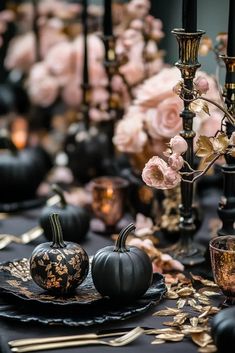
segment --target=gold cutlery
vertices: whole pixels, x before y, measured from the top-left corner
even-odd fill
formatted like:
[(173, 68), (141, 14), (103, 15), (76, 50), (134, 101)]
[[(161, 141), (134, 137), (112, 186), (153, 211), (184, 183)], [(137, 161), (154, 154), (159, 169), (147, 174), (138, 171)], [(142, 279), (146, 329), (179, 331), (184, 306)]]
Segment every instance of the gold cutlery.
[[(139, 337), (145, 331), (141, 327), (137, 327), (132, 330), (117, 338), (106, 341), (95, 338), (93, 339), (89, 338), (76, 340), (57, 342), (50, 343), (30, 344), (20, 347), (16, 347), (16, 346), (11, 348), (12, 352), (16, 352), (20, 353), (36, 351), (54, 349), (59, 348), (63, 348), (83, 346), (90, 345), (106, 345), (114, 347), (127, 345)], [(8, 343), (10, 345), (14, 340)]]
[[(41, 227), (37, 226), (22, 234), (21, 236), (17, 236), (10, 234), (0, 234), (0, 250), (3, 249), (12, 242), (20, 244), (27, 244), (32, 241), (36, 239), (43, 234), (43, 231)], [(55, 195), (50, 198), (46, 201), (47, 206), (52, 206), (59, 202), (59, 195)]]

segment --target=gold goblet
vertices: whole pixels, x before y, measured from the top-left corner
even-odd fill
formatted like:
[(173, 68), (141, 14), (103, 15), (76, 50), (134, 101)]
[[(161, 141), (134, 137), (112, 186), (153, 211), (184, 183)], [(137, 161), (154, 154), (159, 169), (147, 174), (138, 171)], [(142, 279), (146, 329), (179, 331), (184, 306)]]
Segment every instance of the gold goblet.
[(224, 304), (227, 305), (235, 305), (235, 236), (220, 236), (211, 240), (209, 246), (210, 250), (211, 262), (214, 279), (223, 293), (226, 297)]

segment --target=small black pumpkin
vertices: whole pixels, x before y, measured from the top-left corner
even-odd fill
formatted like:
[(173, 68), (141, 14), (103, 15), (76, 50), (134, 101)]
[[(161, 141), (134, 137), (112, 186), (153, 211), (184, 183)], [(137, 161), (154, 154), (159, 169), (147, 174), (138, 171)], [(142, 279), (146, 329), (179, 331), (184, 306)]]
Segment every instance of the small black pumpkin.
[(152, 265), (149, 257), (144, 251), (134, 246), (128, 247), (125, 244), (128, 234), (135, 229), (135, 225), (131, 224), (121, 231), (116, 242), (115, 246), (110, 246), (100, 249), (95, 255), (92, 262), (92, 276), (95, 287), (102, 295), (117, 299), (129, 300), (137, 298), (144, 294), (150, 286), (152, 279)]
[(58, 213), (60, 216), (61, 225), (63, 230), (64, 238), (66, 241), (70, 241), (79, 242), (85, 237), (88, 231), (90, 222), (90, 216), (87, 210), (81, 207), (68, 204), (67, 203), (64, 196), (63, 191), (58, 185), (52, 185), (52, 189), (60, 198), (59, 204), (52, 206), (45, 206), (42, 211), (39, 221), (40, 225), (43, 229), (45, 235), (47, 239), (52, 240), (52, 231), (48, 215), (49, 216), (52, 213)]
[(110, 156), (110, 146), (108, 138), (106, 133), (100, 129), (94, 126), (91, 126), (88, 131), (83, 121), (78, 123), (71, 125), (68, 131), (67, 136), (65, 143), (64, 150), (68, 157), (68, 165), (72, 172), (74, 176), (81, 184), (89, 182), (93, 178), (98, 176), (110, 174), (109, 173), (111, 167), (110, 164), (109, 154)]
[(218, 314), (217, 313), (213, 319), (212, 324), (212, 328), (211, 332), (215, 345), (217, 346), (218, 352), (223, 353), (228, 353), (232, 352), (235, 345), (235, 307), (231, 307), (221, 310)]
[(30, 270), (32, 278), (37, 285), (46, 290), (51, 291), (56, 294), (65, 294), (74, 290), (78, 285), (82, 283), (88, 274), (89, 266), (89, 259), (87, 254), (81, 246), (72, 242), (63, 242), (63, 236), (58, 214), (55, 213), (49, 216), (49, 221), (50, 221), (53, 234), (53, 243), (48, 242), (41, 244), (34, 249), (30, 259)]
[(26, 148), (22, 150), (17, 150), (6, 131), (2, 130), (0, 132), (0, 144), (1, 148), (0, 153), (0, 176), (1, 180), (0, 187), (0, 202), (16, 202), (35, 198), (35, 194), (36, 190), (50, 168), (51, 166), (51, 162), (49, 157), (43, 149), (39, 147)]

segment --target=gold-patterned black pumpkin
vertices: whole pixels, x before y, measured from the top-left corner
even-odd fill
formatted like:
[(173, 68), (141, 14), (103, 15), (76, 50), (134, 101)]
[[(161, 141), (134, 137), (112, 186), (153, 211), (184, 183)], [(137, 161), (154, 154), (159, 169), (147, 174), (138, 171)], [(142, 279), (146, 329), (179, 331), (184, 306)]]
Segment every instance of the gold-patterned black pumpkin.
[(37, 285), (46, 290), (48, 290), (58, 295), (65, 294), (72, 291), (84, 281), (88, 273), (89, 265), (89, 259), (87, 254), (81, 246), (72, 242), (64, 242), (63, 237), (62, 230), (58, 214), (54, 213), (49, 216), (53, 235), (53, 241), (41, 244), (34, 249), (30, 259), (30, 270), (32, 278)]

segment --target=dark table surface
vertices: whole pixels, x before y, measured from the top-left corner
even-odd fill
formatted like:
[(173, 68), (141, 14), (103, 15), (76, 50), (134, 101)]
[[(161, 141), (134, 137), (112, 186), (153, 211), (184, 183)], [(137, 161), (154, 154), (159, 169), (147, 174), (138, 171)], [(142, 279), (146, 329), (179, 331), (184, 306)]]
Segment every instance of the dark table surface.
[[(102, 328), (121, 328), (133, 326), (147, 326), (157, 328), (162, 328), (162, 322), (167, 320), (163, 317), (151, 316), (156, 310), (160, 310), (166, 306), (175, 306), (174, 300), (168, 300), (164, 299), (161, 303), (151, 309), (146, 313), (134, 318), (123, 321), (114, 322), (96, 326), (91, 326), (86, 328), (53, 326), (49, 326), (37, 324), (28, 324), (19, 322), (12, 320), (0, 320), (0, 353), (10, 353), (7, 342), (10, 340), (29, 337), (57, 336), (93, 332)], [(147, 352), (157, 352), (166, 353), (170, 352), (179, 353), (185, 352), (189, 353), (193, 353), (197, 352), (197, 346), (188, 339), (178, 343), (166, 343), (162, 345), (150, 345), (154, 338), (153, 336), (142, 335), (138, 339), (128, 346), (111, 348), (112, 347), (102, 347), (102, 351), (115, 349), (115, 352), (123, 352), (127, 353), (144, 351)], [(26, 211), (10, 215), (9, 218), (0, 221), (0, 233), (9, 233), (19, 235), (37, 224), (37, 219), (41, 209), (33, 209)], [(212, 190), (208, 190), (203, 199), (200, 208), (204, 216), (203, 226), (196, 236), (199, 241), (208, 244), (209, 237), (208, 222), (209, 218), (216, 215), (216, 209), (218, 202), (218, 193)], [(3, 250), (0, 250), (0, 262), (25, 257), (29, 257), (34, 247), (45, 240), (43, 236), (33, 243), (25, 245), (12, 244)], [(90, 233), (83, 245), (89, 255), (94, 254), (98, 249), (112, 243), (109, 237)], [(90, 347), (69, 348), (51, 351), (57, 353), (61, 352), (72, 353), (79, 350), (80, 353), (91, 352), (97, 353), (101, 351), (101, 347), (98, 346)]]

